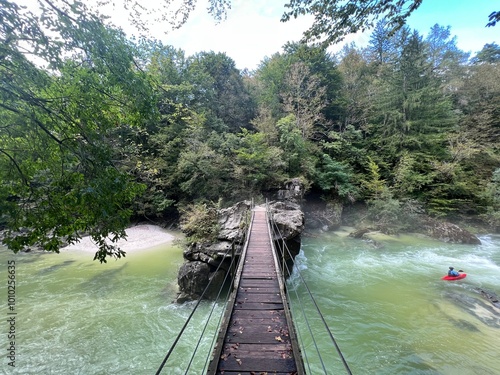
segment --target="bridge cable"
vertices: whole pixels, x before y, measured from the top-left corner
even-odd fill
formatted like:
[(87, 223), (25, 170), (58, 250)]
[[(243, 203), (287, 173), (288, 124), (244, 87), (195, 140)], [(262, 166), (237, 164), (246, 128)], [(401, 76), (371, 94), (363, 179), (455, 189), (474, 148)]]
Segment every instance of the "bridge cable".
[[(236, 260), (236, 257), (232, 257), (230, 265), (223, 282), (222, 285), (223, 286), (225, 285), (227, 281), (228, 275), (230, 275), (230, 271), (232, 268), (232, 266)], [(206, 368), (209, 363), (210, 355), (212, 354), (212, 350), (210, 350), (207, 354), (204, 367), (202, 373), (205, 373)], [(213, 348), (217, 337), (217, 331), (219, 330), (215, 330), (213, 337), (212, 335), (211, 349)], [(224, 301), (224, 306), (227, 307), (227, 304), (229, 300), (231, 293), (229, 290)], [(218, 322), (217, 323), (217, 327), (220, 327), (222, 319), (223, 319), (224, 313), (222, 312), (219, 316)], [(234, 279), (236, 274), (232, 274), (234, 275), (231, 275), (231, 284), (234, 283)], [(222, 290), (221, 288), (216, 298), (217, 301), (219, 297)]]
[[(230, 275), (231, 273), (231, 287), (226, 296), (224, 303), (225, 309), (227, 309), (228, 302), (234, 289), (234, 285), (237, 273), (236, 268), (232, 266), (236, 263), (237, 258), (235, 253), (232, 253), (231, 262), (227, 271), (225, 277), (223, 281), (222, 286), (226, 285), (228, 275)], [(211, 350), (207, 352), (207, 355), (205, 360), (205, 364), (201, 373), (205, 373), (207, 367), (210, 361), (210, 357), (213, 353), (215, 346), (215, 342), (217, 338), (218, 334), (217, 329), (212, 337), (212, 341), (210, 346)], [(246, 244), (248, 236), (248, 228), (243, 234), (241, 243)], [(218, 321), (216, 326), (220, 329), (222, 320), (224, 317), (224, 313), (220, 313)], [(250, 207), (252, 211), (254, 207), (254, 202), (252, 197)], [(219, 298), (222, 288), (220, 288), (216, 300)], [(241, 254), (238, 259), (238, 263), (242, 261)], [(233, 241), (232, 245), (232, 249), (234, 248), (235, 242)], [(233, 271), (232, 275), (230, 270), (234, 270)]]
[[(296, 297), (299, 302), (301, 308), (302, 314), (304, 317), (306, 316), (304, 307), (302, 303), (301, 299), (297, 292), (296, 288), (294, 288), (294, 290)], [(309, 373), (312, 373), (308, 356), (306, 349), (302, 352), (304, 353), (305, 361), (307, 365)], [(305, 349), (305, 345), (301, 330), (296, 330), (298, 335), (299, 341)], [(291, 273), (286, 262), (283, 261), (283, 268), (286, 267), (289, 275), (291, 275)], [(282, 255), (284, 251), (284, 249), (285, 248), (281, 249), (278, 241), (278, 249), (282, 251)], [(282, 278), (284, 274), (282, 271)], [(284, 245), (284, 241), (280, 241), (283, 243)], [(284, 257), (282, 257), (283, 259), (284, 261)], [(292, 302), (290, 299), (290, 303)], [(310, 328), (309, 331), (311, 331)], [(312, 332), (311, 335), (312, 337)]]
[[(180, 339), (196, 310), (199, 306), (202, 300), (210, 286), (213, 280), (213, 277), (209, 282), (204, 289), (195, 306), (181, 329), (174, 342), (168, 351), (160, 366), (155, 374), (156, 375), (160, 375), (162, 370), (173, 351), (175, 347)], [(215, 274), (220, 269), (223, 262), (221, 262), (216, 269)], [(229, 248), (224, 255), (225, 258), (230, 250)]]
[[(301, 311), (306, 323), (306, 325), (313, 341), (314, 346), (318, 355), (321, 365), (325, 374), (328, 374), (316, 340), (313, 333), (303, 305), (302, 300), (299, 296), (296, 289), (294, 289), (296, 295), (299, 302), (300, 307)], [(285, 252), (285, 248), (290, 256), (292, 256), (284, 240), (283, 241), (282, 258), (284, 259)], [(285, 267), (289, 275), (291, 275), (291, 273), (286, 262), (283, 262), (284, 266), (282, 272), (284, 275)], [(275, 225), (277, 231), (280, 237), (283, 238), (282, 234), (277, 226)], [(307, 361), (308, 367), (311, 373), (310, 367), (308, 359)], [(304, 354), (308, 352), (304, 350)]]
[[(296, 267), (297, 272), (309, 295), (315, 306), (316, 310), (317, 310), (324, 325), (329, 335), (331, 340), (334, 345), (339, 356), (348, 374), (353, 375), (346, 360), (343, 354), (326, 321), (322, 313), (320, 308), (315, 299), (310, 289), (298, 267)], [(294, 259), (293, 258), (289, 250), (285, 243), (285, 246), (290, 257), (290, 259)]]
[[(202, 340), (205, 332), (207, 328), (212, 316), (216, 306), (216, 302), (219, 298), (230, 273), (231, 267), (234, 261), (234, 257), (232, 257), (229, 269), (225, 274), (225, 276), (220, 288), (219, 287), (218, 293), (213, 302), (211, 310), (207, 318), (202, 331), (199, 338), (196, 346), (194, 350), (189, 363), (185, 372), (186, 375), (190, 367), (197, 351)], [(211, 351), (209, 349), (207, 359), (209, 358)], [(222, 318), (223, 314), (220, 314), (219, 323)], [(228, 293), (226, 299), (226, 303), (227, 301), (230, 293)], [(206, 361), (204, 366), (206, 368)], [(214, 337), (217, 335), (217, 331)], [(213, 344), (213, 339), (212, 342)]]
[[(298, 267), (296, 267), (297, 272), (309, 295), (314, 304), (315, 307), (318, 312), (321, 319), (327, 331), (346, 370), (349, 375), (352, 375), (352, 373), (347, 362), (344, 357), (331, 331), (328, 326), (320, 309), (309, 288)], [(286, 248), (290, 259), (294, 259), (292, 256), (290, 250), (283, 239), (284, 248)], [(278, 233), (282, 239), (284, 238), (278, 227), (274, 222), (271, 215), (271, 220), (276, 228)], [(314, 336), (313, 340), (314, 342)], [(321, 355), (320, 358), (321, 361)]]

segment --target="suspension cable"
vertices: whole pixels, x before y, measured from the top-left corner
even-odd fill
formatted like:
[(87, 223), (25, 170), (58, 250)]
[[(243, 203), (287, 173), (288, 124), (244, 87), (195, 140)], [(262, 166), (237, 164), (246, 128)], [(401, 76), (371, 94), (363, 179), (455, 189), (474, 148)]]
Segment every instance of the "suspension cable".
[[(213, 277), (209, 282), (204, 289), (195, 306), (191, 312), (188, 318), (181, 329), (174, 342), (168, 351), (160, 366), (157, 371), (155, 375), (160, 375), (161, 372), (167, 361), (177, 344), (189, 323), (195, 312), (209, 288), (213, 280)], [(220, 268), (223, 262), (221, 262), (216, 269), (215, 272), (216, 274)], [(228, 249), (224, 255), (225, 258), (228, 254), (230, 249)]]
[[(210, 357), (212, 350), (211, 350), (207, 352), (207, 356), (206, 357), (205, 362), (202, 373), (205, 373), (207, 367), (209, 363)], [(218, 330), (214, 331), (214, 335), (212, 337), (212, 341), (210, 347), (210, 348), (214, 348), (215, 342), (217, 338), (217, 331)], [(224, 304), (225, 308), (227, 308), (227, 305), (231, 294), (232, 293), (228, 292), (225, 299)], [(217, 323), (217, 327), (220, 327), (224, 315), (222, 312), (219, 316), (218, 322)], [(231, 283), (235, 282), (234, 281), (235, 275), (232, 275), (232, 278)], [(228, 272), (227, 271), (226, 276), (230, 273)], [(231, 264), (232, 266), (233, 262), (232, 260)], [(226, 277), (224, 283), (224, 285), (226, 281)]]
[[(226, 273), (223, 281), (214, 300), (210, 313), (205, 322), (203, 330), (202, 330), (196, 346), (193, 352), (190, 360), (185, 372), (186, 375), (194, 359), (195, 355), (198, 350), (200, 344), (210, 321), (216, 306), (216, 302), (219, 298), (230, 273), (230, 271), (234, 261), (234, 257), (232, 257), (231, 262), (229, 268)], [(221, 318), (223, 314), (220, 314), (220, 318)], [(206, 361), (204, 366), (206, 366)], [(210, 351), (207, 352), (210, 354)]]
[[(213, 277), (207, 284), (197, 302), (171, 346), (155, 374), (160, 375), (166, 363), (179, 341), (204, 297), (212, 283), (214, 279)], [(194, 357), (199, 347), (212, 316), (215, 309), (216, 303), (219, 298), (231, 272), (234, 268), (234, 264), (236, 261), (236, 256), (233, 251), (230, 264), (223, 281), (212, 306), (209, 316), (205, 322), (204, 327), (190, 360), (185, 373), (187, 373), (194, 359)], [(234, 250), (234, 241), (231, 247), (229, 247), (223, 255), (223, 259), (219, 264), (214, 272), (214, 274), (219, 271), (230, 250)], [(204, 373), (212, 350), (208, 351), (203, 370)], [(226, 307), (231, 294), (232, 293), (227, 293), (224, 304)], [(243, 243), (245, 243), (249, 231), (243, 233)], [(219, 328), (224, 314), (220, 314), (218, 322)], [(213, 348), (214, 343), (217, 333), (215, 333), (212, 339), (211, 348)], [(231, 284), (234, 284), (234, 281), (236, 274), (231, 274)], [(253, 197), (250, 204), (251, 211), (253, 209), (254, 205)]]
[[(311, 336), (312, 340), (320, 361), (322, 367), (325, 374), (327, 373), (327, 371), (316, 340), (312, 331), (312, 329), (306, 314), (302, 301), (298, 295), (297, 291), (295, 290), (296, 295), (298, 299), (301, 310), (306, 323), (306, 325)], [(285, 266), (289, 276), (291, 273), (285, 261), (284, 262), (285, 256), (285, 248), (290, 256), (292, 256), (284, 240), (280, 242), (282, 242), (283, 246), (282, 252), (283, 264), (282, 274), (284, 274)], [(276, 225), (275, 226), (280, 238), (283, 238), (282, 234), (279, 229)], [(310, 371), (309, 362), (308, 367)]]
[[(296, 267), (297, 272), (309, 295), (327, 331), (346, 370), (349, 375), (353, 375), (336, 341), (318, 305), (309, 288), (298, 267)], [(284, 238), (273, 218), (271, 214), (270, 217), (271, 221), (273, 224), (273, 230), (275, 227), (278, 234), (279, 234), (280, 238)], [(284, 240), (283, 241), (283, 249), (287, 248), (286, 249), (288, 254), (292, 260), (294, 259)], [(321, 362), (326, 373), (323, 362), (320, 355), (319, 350), (318, 353)], [(316, 344), (311, 331), (311, 335), (315, 344)], [(285, 257), (284, 251), (282, 254), (283, 258)], [(305, 314), (304, 316), (307, 323), (307, 318)], [(308, 322), (307, 324), (310, 330)], [(316, 349), (318, 351), (317, 345)], [(289, 271), (288, 269), (289, 274), (291, 274)]]
[[(299, 302), (300, 309), (301, 311), (303, 316), (306, 317), (306, 315), (304, 305), (301, 298), (298, 293), (296, 288), (293, 288), (296, 297)], [(305, 357), (305, 361), (307, 365), (309, 373), (312, 373), (309, 360), (308, 357), (307, 350), (303, 351)], [(305, 344), (304, 339), (303, 339), (301, 330), (297, 330), (298, 336), (303, 348), (305, 349)], [(286, 262), (282, 262), (286, 268), (289, 275), (293, 274), (290, 271)], [(309, 329), (309, 330), (314, 341), (314, 338), (312, 334), (311, 329), (309, 325), (307, 320), (306, 323)], [(292, 303), (292, 300), (290, 300), (290, 303)], [(287, 293), (289, 293), (288, 290)]]

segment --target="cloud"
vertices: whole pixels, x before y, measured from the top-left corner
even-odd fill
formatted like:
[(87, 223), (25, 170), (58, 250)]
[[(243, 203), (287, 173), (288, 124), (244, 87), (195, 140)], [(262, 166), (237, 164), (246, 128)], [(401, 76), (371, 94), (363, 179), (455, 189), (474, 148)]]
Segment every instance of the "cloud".
[(236, 62), (237, 68), (255, 69), (264, 58), (280, 51), (283, 45), (289, 41), (298, 41), (301, 37), (304, 30), (309, 27), (312, 21), (310, 17), (304, 17), (284, 23), (279, 21), (283, 13), (285, 1), (240, 1), (233, 1), (233, 3), (226, 20), (217, 25), (206, 10), (205, 1), (199, 3), (197, 8), (185, 25), (161, 38), (164, 43), (173, 45), (184, 50), (189, 55), (203, 51), (224, 52)]

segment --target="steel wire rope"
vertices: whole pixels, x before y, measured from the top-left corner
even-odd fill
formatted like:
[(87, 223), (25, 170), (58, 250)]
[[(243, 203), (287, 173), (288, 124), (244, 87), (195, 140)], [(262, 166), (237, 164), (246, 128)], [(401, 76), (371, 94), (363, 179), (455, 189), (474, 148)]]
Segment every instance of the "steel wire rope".
[[(301, 307), (302, 314), (304, 317), (306, 316), (305, 311), (300, 298), (296, 289), (295, 287), (294, 290), (296, 297), (299, 302), (299, 304)], [(299, 340), (303, 348), (305, 348), (306, 347), (305, 342), (300, 329), (297, 329), (298, 337), (299, 335)], [(303, 351), (309, 373), (312, 373), (308, 356), (306, 350)], [(293, 303), (291, 300), (289, 301)]]
[[(191, 358), (187, 367), (184, 374), (187, 374), (190, 368), (196, 353), (203, 338), (205, 332), (207, 328), (212, 316), (216, 306), (216, 302), (219, 298), (222, 291), (230, 273), (231, 267), (234, 261), (234, 257), (232, 257), (229, 269), (226, 273), (223, 281), (219, 289), (216, 297), (212, 305), (212, 307), (204, 325), (203, 330), (202, 330), (196, 346), (192, 354)], [(209, 349), (207, 359), (209, 356), (211, 351)], [(204, 368), (207, 366), (205, 362)], [(222, 317), (223, 313), (219, 316)], [(226, 301), (227, 303), (227, 298)], [(213, 339), (212, 342), (213, 344)]]
[[(306, 321), (307, 326), (308, 322), (306, 316), (307, 316), (305, 310), (304, 305), (300, 296), (298, 293), (296, 288), (294, 288), (294, 292), (298, 302), (302, 315)], [(305, 350), (306, 345), (300, 329), (297, 329), (298, 336), (302, 346)], [(303, 351), (309, 372), (310, 373), (312, 373), (309, 360), (308, 355), (306, 350)], [(292, 301), (290, 298), (290, 303), (294, 305), (295, 305)], [(311, 336), (313, 336), (311, 330), (309, 329)], [(288, 266), (288, 265), (286, 265), (288, 271), (289, 273)], [(287, 291), (287, 295), (291, 293)], [(319, 353), (317, 346), (316, 349)]]
[[(168, 359), (172, 353), (190, 321), (194, 314), (196, 310), (199, 306), (203, 298), (212, 282), (213, 279), (209, 281), (209, 282), (204, 289), (196, 304), (177, 336), (172, 345), (168, 351), (162, 362), (155, 375), (160, 375)], [(222, 262), (218, 266), (215, 271), (216, 272), (221, 268)], [(225, 252), (224, 257), (228, 255), (230, 248)]]
[[(209, 351), (205, 360), (205, 364), (202, 372), (205, 373), (206, 368), (209, 362), (209, 359), (212, 352), (212, 348), (214, 347), (214, 342), (216, 341), (217, 335), (217, 329), (214, 333), (211, 344), (211, 350)], [(229, 291), (226, 296), (224, 304), (225, 308), (223, 309), (227, 309), (227, 304), (231, 294)], [(221, 322), (224, 315), (225, 314), (221, 313), (218, 320), (217, 327), (221, 327)], [(227, 277), (230, 273), (229, 270), (226, 274), (225, 279), (224, 277), (223, 285), (226, 283)], [(231, 261), (230, 268), (228, 269), (232, 269), (232, 266), (235, 261), (236, 257), (234, 257)], [(235, 275), (237, 274), (233, 274), (232, 277), (231, 283), (234, 283)], [(219, 297), (221, 289), (220, 288), (217, 298)], [(246, 234), (244, 238), (245, 240), (246, 236)]]
[[(309, 332), (313, 341), (314, 346), (325, 374), (327, 374), (326, 368), (315, 338), (308, 320), (307, 315), (305, 312), (304, 305), (295, 288), (295, 292), (300, 305), (300, 309), (304, 318)], [(283, 245), (282, 254), (283, 260), (285, 256), (285, 247), (292, 260), (291, 254), (284, 240), (282, 240)], [(283, 239), (283, 236), (279, 228), (274, 222), (274, 220), (270, 220), (273, 222), (279, 237)], [(287, 268), (289, 275), (291, 275), (290, 271), (285, 261), (282, 262)], [(307, 353), (306, 358), (308, 366), (309, 371), (311, 372), (310, 366), (307, 357)], [(282, 272), (284, 275), (284, 268)], [(304, 354), (306, 352), (304, 349)]]
[[(294, 287), (294, 291), (298, 301), (301, 308), (302, 315), (305, 317), (305, 311), (300, 297), (297, 291)], [(309, 373), (312, 373), (307, 352), (306, 350), (303, 351), (305, 358), (305, 362), (306, 362)], [(304, 347), (305, 349), (305, 345), (304, 340), (302, 336), (301, 330), (296, 330), (300, 342), (303, 348)], [(290, 276), (292, 274), (290, 271), (286, 262), (283, 262), (284, 266), (286, 266), (287, 270)], [(284, 278), (284, 273), (285, 272), (281, 271), (282, 275), (280, 276)], [(279, 249), (280, 251), (284, 252), (284, 249)], [(289, 294), (288, 289), (288, 287), (286, 293)], [(292, 304), (292, 300), (288, 300), (291, 302)], [(279, 248), (279, 244), (278, 247)]]
[[(314, 304), (317, 311), (331, 339), (332, 343), (333, 343), (340, 358), (348, 374), (352, 375), (352, 373), (347, 362), (344, 357), (331, 331), (328, 326), (320, 309), (301, 273), (297, 266), (297, 272), (309, 295)], [(291, 259), (293, 259), (289, 250), (283, 240), (283, 242)], [(280, 232), (278, 227), (276, 226), (279, 235), (281, 236), (281, 232)]]

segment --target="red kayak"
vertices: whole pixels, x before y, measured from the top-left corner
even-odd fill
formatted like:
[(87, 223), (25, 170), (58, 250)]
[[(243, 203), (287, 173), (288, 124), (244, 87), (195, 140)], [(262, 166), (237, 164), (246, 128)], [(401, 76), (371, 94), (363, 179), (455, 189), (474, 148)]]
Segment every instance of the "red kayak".
[(460, 273), (459, 276), (450, 276), (446, 275), (441, 278), (443, 280), (457, 280), (465, 278), (468, 275), (465, 273)]

